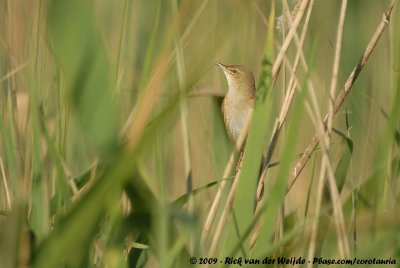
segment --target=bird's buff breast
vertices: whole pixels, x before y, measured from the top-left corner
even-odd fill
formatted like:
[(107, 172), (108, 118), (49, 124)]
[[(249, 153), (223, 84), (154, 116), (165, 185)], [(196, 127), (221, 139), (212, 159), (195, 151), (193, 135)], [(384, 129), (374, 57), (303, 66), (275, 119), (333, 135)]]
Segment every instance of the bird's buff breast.
[(252, 112), (253, 108), (249, 104), (245, 102), (241, 102), (236, 105), (235, 101), (230, 103), (230, 105), (227, 105), (229, 96), (224, 99), (222, 106), (223, 105), (224, 122), (227, 129), (229, 135), (232, 140), (237, 140), (242, 130), (248, 116)]

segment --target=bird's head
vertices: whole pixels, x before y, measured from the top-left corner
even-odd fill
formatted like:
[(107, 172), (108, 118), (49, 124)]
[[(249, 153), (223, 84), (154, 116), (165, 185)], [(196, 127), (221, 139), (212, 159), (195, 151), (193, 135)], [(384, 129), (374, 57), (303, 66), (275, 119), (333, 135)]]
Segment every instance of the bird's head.
[(254, 98), (255, 90), (255, 84), (254, 77), (251, 71), (250, 71), (245, 67), (241, 65), (225, 65), (221, 63), (216, 63), (216, 65), (222, 69), (225, 75), (228, 82), (229, 90), (237, 91), (236, 93), (248, 95), (250, 98)]

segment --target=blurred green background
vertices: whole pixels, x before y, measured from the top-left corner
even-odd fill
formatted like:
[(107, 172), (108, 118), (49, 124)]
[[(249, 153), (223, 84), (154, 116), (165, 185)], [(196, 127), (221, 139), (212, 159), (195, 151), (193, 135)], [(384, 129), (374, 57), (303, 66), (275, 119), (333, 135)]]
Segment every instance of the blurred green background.
[[(99, 0), (1, 0), (0, 8), (0, 267), (165, 267), (189, 267), (189, 257), (225, 257), (233, 248), (246, 246), (241, 233), (232, 245), (229, 238), (235, 230), (235, 216), (240, 218), (241, 210), (228, 218), (227, 229), (215, 256), (207, 256), (209, 241), (200, 242), (202, 227), (219, 182), (225, 178), (230, 185), (233, 177), (221, 178), (233, 146), (226, 135), (220, 110), (221, 96), (228, 89), (224, 76), (213, 63), (242, 64), (252, 70), (258, 82), (260, 75), (272, 1), (252, 0), (195, 1)], [(344, 186), (340, 190), (345, 230), (352, 256), (400, 260), (399, 211), (399, 113), (400, 102), (399, 87), (399, 8), (395, 6), (393, 18), (334, 121), (334, 127), (347, 138), (333, 133), (329, 154), (332, 167)], [(320, 229), (328, 231), (317, 239), (317, 255), (330, 259), (342, 256), (338, 247), (339, 236), (333, 227), (329, 195), (323, 204), (323, 215), (315, 219), (316, 186), (321, 167), (321, 153), (317, 149), (295, 186), (284, 199), (277, 199), (276, 214), (271, 220), (274, 236), (258, 238), (269, 243), (259, 243), (255, 251), (239, 250), (237, 256), (307, 256), (312, 222), (320, 220)], [(303, 86), (309, 81), (313, 82), (321, 117), (328, 112), (330, 85), (341, 1), (315, 1), (303, 50), (304, 57), (311, 70), (307, 73), (301, 66), (296, 77)], [(391, 1), (352, 0), (348, 3), (344, 31), (337, 92), (341, 89), (365, 49)], [(289, 172), (317, 130), (304, 106), (309, 97), (306, 93), (291, 109), (272, 161), (279, 162), (285, 153), (291, 152), (287, 165), (277, 165), (269, 170), (267, 181)], [(268, 97), (270, 111), (264, 122), (270, 130), (264, 140), (269, 141), (275, 119), (279, 114), (291, 72), (283, 67), (276, 85)], [(286, 34), (276, 29), (274, 45), (277, 54)], [(298, 48), (292, 44), (286, 57), (292, 62)], [(284, 13), (282, 1), (276, 1), (276, 17)], [(300, 124), (296, 133), (289, 133), (293, 123)], [(297, 113), (301, 114), (294, 123), (290, 119)], [(255, 207), (248, 207), (246, 213)]]

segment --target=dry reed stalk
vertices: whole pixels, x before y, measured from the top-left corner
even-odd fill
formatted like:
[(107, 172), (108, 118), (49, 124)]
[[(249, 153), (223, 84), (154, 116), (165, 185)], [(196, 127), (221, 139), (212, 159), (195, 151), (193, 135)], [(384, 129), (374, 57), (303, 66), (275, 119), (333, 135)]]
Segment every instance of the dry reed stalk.
[[(303, 55), (302, 48), (306, 35), (313, 7), (314, 1), (315, 0), (311, 0), (308, 9), (302, 32), (300, 39), (298, 43), (298, 50), (295, 59), (294, 64), (292, 68), (290, 68), (291, 72), (291, 77), (288, 86), (288, 90), (286, 94), (284, 102), (283, 102), (280, 114), (277, 120), (276, 120), (273, 132), (265, 160), (259, 180), (257, 188), (257, 194), (256, 198), (257, 202), (256, 207), (256, 213), (260, 208), (263, 203), (264, 199), (264, 180), (274, 151), (284, 122), (288, 113), (290, 107), (292, 103), (296, 87), (298, 87), (298, 82), (296, 76), (297, 69), (300, 59)], [(263, 220), (261, 217), (258, 223), (257, 223), (250, 240), (250, 247), (254, 246), (262, 227)]]
[[(342, 45), (344, 22), (347, 5), (347, 0), (343, 0), (342, 3), (338, 26), (336, 42), (336, 47), (334, 59), (330, 93), (329, 100), (329, 114), (328, 118), (327, 129), (321, 138), (325, 140), (323, 148), (323, 159), (318, 186), (316, 208), (316, 219), (319, 219), (322, 203), (323, 190), (325, 183), (325, 177), (327, 172), (328, 174), (329, 187), (331, 194), (332, 202), (334, 209), (334, 217), (333, 217), (338, 237), (338, 242), (340, 257), (343, 258), (349, 257), (349, 243), (347, 239), (345, 231), (343, 213), (340, 204), (341, 204), (335, 178), (329, 160), (329, 154), (328, 156), (330, 141), (330, 136), (334, 114), (334, 102), (333, 102), (336, 90), (340, 59), (340, 53)], [(313, 223), (309, 249), (309, 253), (308, 257), (314, 258), (317, 235), (319, 220), (315, 220)]]
[[(298, 9), (297, 15), (289, 32), (283, 43), (283, 44), (277, 57), (272, 68), (272, 82), (271, 87), (273, 88), (277, 79), (281, 67), (285, 57), (285, 55), (293, 39), (296, 34), (296, 31), (303, 17), (306, 8), (310, 0), (303, 0), (300, 5)], [(240, 171), (236, 175), (225, 206), (212, 241), (210, 250), (208, 256), (213, 256), (214, 255), (223, 231), (224, 226), (228, 215), (233, 204), (233, 202), (240, 175)], [(244, 129), (241, 134), (242, 135), (244, 131), (246, 135), (248, 130)], [(246, 123), (247, 127), (249, 124), (250, 116)]]
[[(367, 46), (358, 63), (351, 73), (344, 86), (344, 87), (336, 99), (334, 105), (333, 114), (336, 115), (336, 114), (343, 103), (359, 75), (369, 58), (373, 50), (377, 44), (389, 21), (390, 21), (390, 17), (394, 4), (393, 2), (390, 7), (383, 15), (383, 17), (375, 32)], [(313, 152), (319, 143), (319, 139), (318, 134), (315, 134), (312, 140), (303, 153), (301, 157), (296, 164), (288, 183), (288, 191), (290, 191), (297, 179), (303, 169), (310, 158)], [(326, 127), (327, 117), (325, 117), (324, 123), (324, 127)]]

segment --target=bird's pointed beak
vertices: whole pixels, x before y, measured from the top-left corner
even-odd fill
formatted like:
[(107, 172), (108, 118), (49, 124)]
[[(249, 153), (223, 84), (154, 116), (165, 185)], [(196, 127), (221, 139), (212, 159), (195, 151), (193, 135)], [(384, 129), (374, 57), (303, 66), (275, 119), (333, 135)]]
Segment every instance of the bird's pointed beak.
[(224, 64), (220, 63), (215, 63), (215, 65), (219, 67), (223, 70), (225, 71), (226, 70), (226, 66)]

